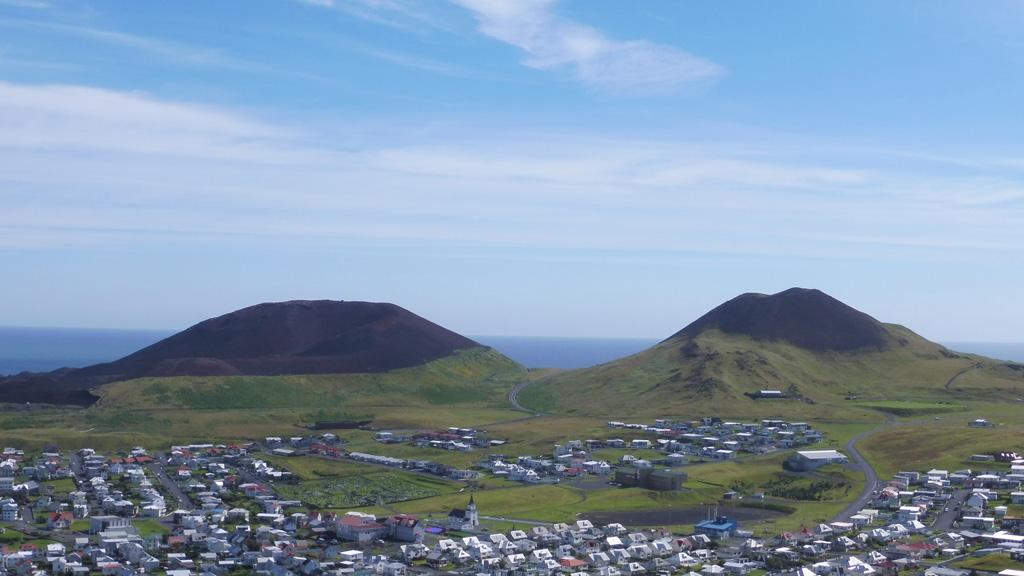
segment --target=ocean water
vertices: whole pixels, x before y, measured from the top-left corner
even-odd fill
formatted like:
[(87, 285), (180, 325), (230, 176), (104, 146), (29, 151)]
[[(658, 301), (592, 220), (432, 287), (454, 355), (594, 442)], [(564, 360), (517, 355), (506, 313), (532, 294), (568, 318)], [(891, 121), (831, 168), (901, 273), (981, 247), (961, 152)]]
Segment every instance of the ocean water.
[(1007, 361), (1024, 363), (1024, 343), (968, 342), (943, 342), (942, 345), (954, 351), (979, 355), (994, 359)]
[[(0, 375), (12, 375), (23, 371), (46, 372), (64, 367), (78, 368), (119, 359), (174, 334), (172, 330), (115, 330), (0, 327)], [(548, 367), (570, 369), (594, 366), (639, 352), (657, 343), (659, 339), (521, 337), (494, 336), (471, 336), (477, 342), (494, 348), (525, 366), (532, 368)], [(1024, 362), (1024, 343), (958, 342), (944, 342), (945, 346), (955, 351), (971, 353), (1006, 361)]]
[(580, 338), (532, 337), (473, 336), (473, 340), (497, 350), (512, 359), (529, 368), (550, 368), (573, 369), (593, 366), (637, 353), (658, 343), (661, 339)]
[[(0, 327), (0, 375), (13, 375), (24, 371), (46, 372), (65, 367), (78, 368), (119, 359), (174, 334), (174, 331), (148, 330), (116, 330)], [(567, 369), (591, 366), (633, 354), (657, 343), (656, 339), (572, 338), (543, 338), (480, 336), (471, 338), (483, 344), (494, 348), (525, 366), (533, 368), (550, 367)]]
[(119, 359), (171, 335), (174, 331), (158, 330), (115, 330), (48, 328), (0, 327), (0, 374), (5, 375), (17, 374), (23, 371), (46, 372), (65, 367), (78, 368)]

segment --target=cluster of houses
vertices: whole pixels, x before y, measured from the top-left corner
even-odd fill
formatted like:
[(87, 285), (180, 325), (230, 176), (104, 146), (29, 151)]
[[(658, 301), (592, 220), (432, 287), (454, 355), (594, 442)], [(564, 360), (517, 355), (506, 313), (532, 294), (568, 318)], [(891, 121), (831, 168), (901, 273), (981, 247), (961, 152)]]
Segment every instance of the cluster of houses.
[(346, 438), (340, 437), (332, 433), (328, 432), (320, 435), (312, 435), (293, 437), (288, 438), (287, 441), (281, 437), (265, 437), (264, 442), (265, 446), (271, 450), (288, 446), (297, 449), (310, 447), (314, 445), (331, 446), (336, 446), (346, 444), (350, 441)]
[[(379, 517), (355, 510), (344, 514), (303, 510), (301, 502), (284, 500), (274, 491), (274, 483), (291, 477), (252, 453), (253, 446), (199, 444), (174, 447), (158, 462), (141, 447), (112, 458), (84, 448), (68, 459), (56, 451), (45, 452), (30, 466), (21, 452), (7, 448), (2, 461), (11, 472), (10, 497), (0, 501), (3, 522), (19, 522), (28, 510), (62, 538), (48, 545), (26, 544), (0, 548), (0, 576), (45, 576), (67, 573), (76, 576), (138, 576), (159, 571), (171, 576), (222, 576), (243, 571), (273, 576), (404, 576), (412, 563), (420, 570), (459, 570), (485, 576), (630, 576), (677, 573), (693, 576), (743, 575), (755, 570), (788, 571), (796, 576), (891, 575), (940, 557), (949, 558), (973, 549), (976, 553), (1002, 552), (1024, 562), (1023, 515), (1012, 513), (1024, 504), (1024, 459), (1009, 451), (992, 457), (1009, 463), (1009, 470), (900, 472), (873, 496), (871, 506), (845, 520), (757, 539), (726, 515), (696, 523), (692, 535), (678, 535), (666, 530), (635, 530), (616, 523), (598, 527), (589, 521), (526, 526), (503, 533), (486, 531), (472, 496), (464, 509), (454, 509), (445, 517), (427, 521), (409, 513)], [(780, 433), (798, 434), (801, 444), (810, 429), (803, 424), (771, 420), (742, 425), (709, 418), (687, 424), (658, 419), (653, 427), (609, 422), (610, 426), (656, 434), (657, 439), (570, 440), (554, 446), (550, 457), (517, 457), (492, 453), (478, 465), (496, 476), (528, 482), (582, 474), (604, 475), (656, 489), (674, 489), (687, 476), (655, 466), (688, 461), (676, 442), (693, 445), (686, 433), (727, 443), (744, 433), (779, 446)], [(338, 441), (318, 436), (308, 443), (267, 442), (268, 449), (302, 450), (394, 467), (428, 469), (430, 463), (341, 450)], [(661, 449), (666, 457), (647, 461), (625, 454), (615, 466), (593, 458), (593, 451), (613, 447)], [(794, 452), (789, 462), (795, 467), (842, 461), (846, 456), (829, 449)], [(75, 477), (76, 489), (59, 497), (38, 488), (48, 473)], [(151, 517), (167, 525), (169, 533), (142, 534), (132, 520)], [(957, 510), (956, 532), (936, 530), (932, 524), (941, 511)], [(15, 480), (37, 483), (37, 490), (14, 493)], [(959, 576), (937, 571), (927, 576)], [(172, 487), (155, 479), (162, 474)]]
[[(605, 423), (608, 427), (634, 430), (657, 435), (658, 439), (651, 443), (650, 448), (681, 456), (717, 459), (733, 459), (741, 453), (760, 454), (780, 449), (786, 449), (819, 443), (824, 440), (823, 433), (803, 422), (789, 422), (779, 419), (765, 419), (760, 422), (745, 423), (725, 421), (717, 417), (704, 417), (696, 421), (682, 421), (667, 419), (657, 419), (652, 425), (612, 421)], [(605, 442), (608, 447), (616, 447), (622, 440), (613, 439)]]
[[(508, 441), (490, 438), (482, 431), (470, 428), (449, 427), (446, 431), (424, 431), (415, 436), (414, 440), (415, 446), (468, 452), (478, 448), (490, 448), (505, 445)], [(382, 434), (391, 434), (390, 433), (378, 433), (378, 437)]]
[[(35, 466), (14, 466), (14, 473), (37, 479), (15, 485), (11, 491), (7, 483), (0, 483), (0, 493), (13, 491), (15, 496), (4, 501), (3, 521), (15, 521), (24, 519), (17, 501), (26, 501), (35, 498), (30, 508), (33, 516), (47, 518), (46, 525), (49, 530), (67, 530), (75, 520), (83, 519), (95, 513), (129, 516), (139, 515), (157, 517), (164, 515), (167, 509), (163, 496), (149, 482), (134, 458), (116, 459), (108, 463), (104, 457), (96, 456), (92, 450), (86, 449), (79, 453), (82, 464), (82, 475), (78, 479), (77, 489), (69, 493), (66, 500), (55, 498), (43, 492), (39, 483), (72, 476), (71, 464), (64, 460), (59, 452), (43, 452)], [(123, 490), (117, 488), (109, 480), (110, 474), (124, 475), (128, 484), (132, 486), (133, 496), (139, 503), (130, 500)], [(137, 448), (139, 460), (146, 462), (152, 461), (141, 448)], [(21, 451), (8, 448), (7, 453), (13, 454)]]
[[(50, 505), (59, 513), (70, 507), (74, 519), (83, 519), (94, 514), (128, 517), (140, 516), (156, 518), (166, 515), (168, 508), (164, 495), (154, 484), (143, 467), (154, 462), (142, 447), (135, 447), (130, 456), (108, 459), (89, 448), (79, 450), (78, 455), (81, 460), (82, 472), (77, 481), (78, 490), (69, 493), (67, 503), (55, 501)], [(113, 475), (123, 476), (127, 489), (119, 488), (111, 479)], [(41, 497), (38, 502), (50, 497)], [(48, 524), (51, 529), (56, 529)]]
[[(17, 496), (22, 493), (29, 495), (39, 494), (40, 486), (39, 482), (70, 477), (72, 473), (68, 463), (62, 460), (60, 453), (55, 451), (44, 451), (34, 463), (26, 463), (24, 451), (11, 447), (6, 447), (0, 455), (0, 495), (9, 494)], [(15, 482), (15, 478), (22, 478), (23, 482)]]
[[(524, 483), (553, 483), (565, 478), (587, 476), (610, 477), (614, 474), (616, 483), (661, 490), (679, 489), (687, 475), (678, 471), (671, 474), (661, 471), (652, 476), (647, 468), (683, 466), (696, 460), (732, 459), (743, 453), (760, 454), (776, 450), (818, 443), (824, 440), (822, 431), (813, 429), (806, 423), (771, 419), (750, 423), (729, 422), (716, 417), (704, 417), (696, 421), (657, 419), (650, 425), (609, 421), (607, 427), (636, 431), (653, 437), (571, 440), (554, 446), (551, 456), (523, 456), (512, 458), (503, 454), (491, 453), (477, 463), (477, 468), (496, 477)], [(277, 456), (295, 456), (306, 453), (348, 459), (397, 468), (424, 471), (451, 479), (464, 480), (480, 478), (480, 472), (455, 468), (427, 460), (396, 458), (364, 452), (350, 452), (341, 446), (348, 441), (329, 433), (318, 437), (295, 437), (286, 442), (280, 437), (267, 437), (264, 443)], [(508, 441), (489, 438), (485, 431), (468, 428), (450, 427), (443, 431), (423, 431), (412, 437), (401, 436), (387, 430), (377, 431), (373, 439), (381, 443), (413, 442), (416, 446), (467, 452), (481, 448), (493, 448), (505, 445)], [(657, 450), (665, 457), (650, 460), (627, 454), (612, 462), (594, 457), (593, 452), (604, 449)], [(260, 471), (267, 480), (286, 480), (288, 473), (271, 469), (270, 473)]]
[(477, 573), (492, 576), (551, 576), (557, 574), (597, 574), (603, 576), (633, 575), (689, 569), (716, 560), (716, 553), (711, 548), (712, 539), (702, 533), (680, 538), (666, 530), (631, 531), (617, 523), (599, 527), (586, 520), (578, 520), (572, 524), (556, 523), (549, 526), (533, 526), (502, 533), (468, 535), (458, 538), (439, 538), (431, 546), (421, 543), (401, 546), (399, 559), (407, 562), (425, 558), (426, 565), (440, 570), (452, 566), (470, 567)]
[[(897, 518), (910, 523), (918, 523), (933, 516), (937, 510), (947, 511), (952, 506), (957, 513), (960, 526), (966, 530), (987, 532), (1000, 528), (1019, 532), (1024, 524), (1024, 518), (1019, 514), (1010, 514), (1011, 506), (1024, 506), (1024, 493), (1021, 489), (1024, 482), (1024, 459), (1017, 459), (1010, 463), (1010, 470), (985, 470), (978, 472), (968, 469), (953, 471), (934, 469), (927, 472), (901, 471), (873, 496), (873, 506), (894, 510)], [(1024, 538), (1013, 537), (1013, 548), (1024, 550)]]
[(314, 435), (291, 437), (286, 440), (280, 437), (273, 436), (264, 438), (264, 445), (272, 454), (289, 457), (299, 455), (301, 450), (316, 453), (338, 456), (344, 453), (340, 446), (349, 443), (348, 439), (328, 432), (318, 436)]
[[(491, 454), (477, 465), (497, 477), (528, 483), (552, 482), (557, 479), (593, 475), (601, 476), (614, 474), (614, 481), (619, 484), (664, 490), (679, 489), (686, 478), (685, 472), (653, 471), (648, 469), (659, 466), (672, 468), (685, 465), (696, 459), (732, 459), (744, 452), (758, 454), (779, 449), (818, 443), (824, 439), (820, 430), (815, 430), (805, 423), (768, 419), (753, 423), (726, 422), (716, 417), (705, 417), (698, 421), (655, 420), (653, 425), (610, 421), (605, 426), (656, 435), (656, 439), (636, 438), (625, 440), (621, 438), (570, 440), (563, 444), (556, 444), (550, 457), (521, 456), (513, 460), (502, 454)], [(625, 454), (614, 464), (594, 457), (594, 452), (605, 449), (656, 450), (666, 455), (661, 458), (647, 459)]]

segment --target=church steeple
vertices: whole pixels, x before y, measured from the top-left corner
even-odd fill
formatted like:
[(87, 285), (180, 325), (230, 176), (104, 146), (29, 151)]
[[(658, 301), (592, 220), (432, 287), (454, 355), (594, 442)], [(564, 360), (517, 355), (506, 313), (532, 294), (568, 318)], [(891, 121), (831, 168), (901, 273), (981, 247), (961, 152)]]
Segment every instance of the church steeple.
[(474, 528), (479, 525), (478, 511), (473, 499), (472, 493), (466, 511), (469, 517), (468, 519)]

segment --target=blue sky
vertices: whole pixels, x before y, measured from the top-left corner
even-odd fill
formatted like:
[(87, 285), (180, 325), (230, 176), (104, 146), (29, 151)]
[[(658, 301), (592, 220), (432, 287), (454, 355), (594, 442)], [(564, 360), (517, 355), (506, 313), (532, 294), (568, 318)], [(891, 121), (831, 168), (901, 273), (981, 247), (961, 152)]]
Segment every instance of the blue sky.
[(482, 335), (666, 337), (730, 297), (746, 292), (774, 293), (793, 286), (818, 288), (882, 321), (899, 323), (939, 341), (1024, 341), (1024, 257), (1024, 4), (1010, 1), (708, 2), (577, 0), (352, 0), (140, 3), (0, 0), (0, 325), (177, 329), (258, 302), (320, 298), (393, 302), (460, 333)]

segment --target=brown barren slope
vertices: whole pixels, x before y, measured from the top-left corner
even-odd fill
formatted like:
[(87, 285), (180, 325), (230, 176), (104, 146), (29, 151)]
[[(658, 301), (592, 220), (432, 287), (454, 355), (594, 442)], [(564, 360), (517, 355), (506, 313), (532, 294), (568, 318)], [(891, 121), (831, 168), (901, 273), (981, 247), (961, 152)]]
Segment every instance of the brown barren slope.
[(260, 304), (205, 321), (117, 361), (74, 370), (9, 378), (0, 383), (0, 397), (5, 402), (24, 402), (90, 404), (94, 399), (86, 390), (109, 382), (155, 376), (200, 376), (374, 373), (422, 365), (450, 355), (457, 350), (482, 346), (393, 304), (320, 300)]

